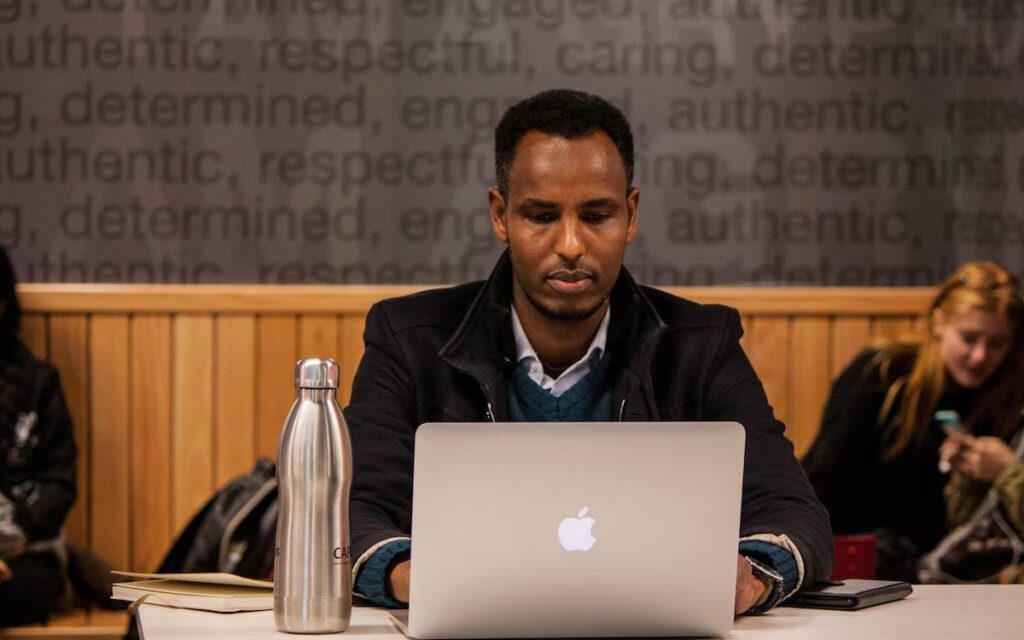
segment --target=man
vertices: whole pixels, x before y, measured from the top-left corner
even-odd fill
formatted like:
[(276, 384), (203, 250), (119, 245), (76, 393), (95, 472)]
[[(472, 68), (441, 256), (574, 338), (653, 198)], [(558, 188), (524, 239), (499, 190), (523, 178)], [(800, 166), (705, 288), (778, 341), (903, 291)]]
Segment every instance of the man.
[(366, 350), (354, 381), (352, 401), (345, 411), (353, 442), (354, 474), (350, 512), (357, 592), (384, 606), (398, 606), (408, 601), (414, 433), (419, 424), (433, 421), (716, 420), (740, 422), (747, 430), (735, 612), (764, 612), (801, 586), (827, 577), (833, 561), (830, 525), (766, 400), (762, 387), (738, 343), (741, 330), (737, 312), (724, 307), (699, 305), (635, 283), (622, 265), (625, 248), (636, 236), (639, 192), (633, 185), (633, 141), (627, 121), (618, 109), (594, 95), (559, 89), (541, 93), (510, 108), (496, 130), (496, 185), (487, 194), (494, 233), (508, 247), (488, 280), (381, 302), (368, 313), (365, 336)]

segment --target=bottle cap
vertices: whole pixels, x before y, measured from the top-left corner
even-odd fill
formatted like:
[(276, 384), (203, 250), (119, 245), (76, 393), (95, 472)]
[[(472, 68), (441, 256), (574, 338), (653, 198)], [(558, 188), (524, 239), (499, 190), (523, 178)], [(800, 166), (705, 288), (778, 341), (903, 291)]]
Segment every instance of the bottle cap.
[(296, 363), (296, 387), (308, 389), (337, 389), (339, 378), (339, 366), (333, 359), (325, 358), (305, 358)]

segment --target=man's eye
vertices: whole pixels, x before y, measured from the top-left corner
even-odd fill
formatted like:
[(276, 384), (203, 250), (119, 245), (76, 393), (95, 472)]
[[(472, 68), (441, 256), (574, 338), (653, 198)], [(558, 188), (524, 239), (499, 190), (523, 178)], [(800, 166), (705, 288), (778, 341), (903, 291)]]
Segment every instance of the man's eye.
[(979, 337), (977, 333), (969, 332), (961, 332), (961, 339), (964, 343), (969, 344), (973, 344), (977, 341)]
[(538, 223), (549, 223), (555, 221), (557, 216), (553, 213), (535, 213), (529, 215), (529, 219), (533, 222)]
[(600, 223), (607, 220), (612, 216), (607, 212), (599, 211), (601, 212), (587, 212), (582, 215), (583, 221), (589, 223)]

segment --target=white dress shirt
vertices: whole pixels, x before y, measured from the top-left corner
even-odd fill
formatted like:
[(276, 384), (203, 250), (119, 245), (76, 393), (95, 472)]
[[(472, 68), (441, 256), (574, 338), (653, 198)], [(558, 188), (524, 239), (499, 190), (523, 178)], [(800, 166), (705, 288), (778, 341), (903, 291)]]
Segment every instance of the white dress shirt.
[(527, 337), (513, 305), (512, 310), (512, 324), (517, 353), (516, 357), (519, 364), (526, 360), (528, 377), (557, 398), (572, 387), (589, 373), (593, 364), (599, 360), (606, 348), (607, 333), (610, 315), (610, 305), (606, 310), (597, 332), (583, 357), (563, 371), (557, 378), (553, 378), (544, 371), (544, 367)]

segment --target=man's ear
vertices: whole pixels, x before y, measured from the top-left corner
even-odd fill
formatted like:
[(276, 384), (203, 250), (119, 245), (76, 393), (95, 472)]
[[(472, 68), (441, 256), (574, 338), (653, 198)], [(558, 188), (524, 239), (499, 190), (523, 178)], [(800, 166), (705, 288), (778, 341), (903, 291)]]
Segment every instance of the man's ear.
[(626, 244), (631, 243), (634, 239), (636, 235), (638, 226), (638, 222), (639, 188), (634, 186), (627, 193), (626, 199), (628, 219), (627, 224), (627, 231)]
[(508, 240), (508, 233), (506, 223), (506, 202), (499, 190), (495, 185), (488, 190), (488, 203), (493, 232), (499, 241), (507, 244)]

